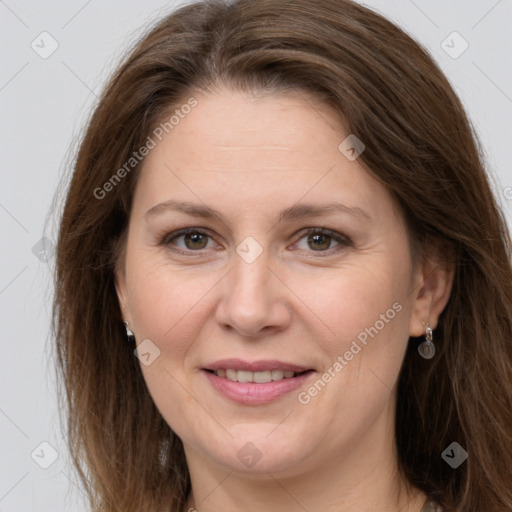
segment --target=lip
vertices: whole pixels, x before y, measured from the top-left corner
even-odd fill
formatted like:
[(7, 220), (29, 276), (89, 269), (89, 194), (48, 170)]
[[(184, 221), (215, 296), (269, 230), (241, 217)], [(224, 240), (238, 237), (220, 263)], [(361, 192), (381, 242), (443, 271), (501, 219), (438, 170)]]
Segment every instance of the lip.
[(303, 372), (308, 370), (312, 370), (314, 368), (302, 366), (296, 364), (284, 362), (277, 360), (245, 361), (240, 359), (233, 358), (220, 360), (213, 363), (205, 365), (202, 369), (209, 370), (234, 369), (254, 372), (261, 371), (275, 370), (290, 371), (297, 373)]
[[(261, 405), (273, 402), (302, 386), (306, 380), (316, 373), (312, 368), (275, 360), (266, 360), (250, 362), (237, 359), (224, 359), (203, 367), (202, 372), (215, 390), (223, 396), (237, 403), (248, 405)], [(275, 370), (292, 371), (301, 374), (294, 377), (266, 383), (243, 383), (230, 380), (216, 375), (212, 371), (221, 369), (232, 369), (256, 372), (260, 371)]]

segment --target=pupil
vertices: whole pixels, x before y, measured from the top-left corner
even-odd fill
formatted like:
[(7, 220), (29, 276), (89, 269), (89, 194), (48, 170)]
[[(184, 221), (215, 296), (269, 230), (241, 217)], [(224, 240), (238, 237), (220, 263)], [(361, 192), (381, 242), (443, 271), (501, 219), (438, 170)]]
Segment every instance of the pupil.
[[(310, 237), (310, 240), (314, 240), (314, 241), (316, 245), (311, 248), (316, 249), (328, 249), (330, 244), (330, 238), (328, 235), (320, 234), (315, 234)], [(316, 244), (316, 242), (320, 242), (320, 244)]]
[[(204, 239), (203, 241), (204, 236), (200, 233), (190, 233), (185, 236), (186, 243), (187, 242), (191, 242), (193, 246), (192, 248), (204, 248)], [(203, 242), (203, 246), (201, 246), (202, 241)], [(198, 244), (201, 247), (197, 247)]]

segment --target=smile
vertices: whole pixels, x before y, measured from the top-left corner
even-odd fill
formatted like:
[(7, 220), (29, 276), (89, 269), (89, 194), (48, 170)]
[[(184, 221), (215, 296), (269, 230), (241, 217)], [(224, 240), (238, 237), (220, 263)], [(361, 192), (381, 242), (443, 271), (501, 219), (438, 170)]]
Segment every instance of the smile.
[(316, 372), (312, 369), (306, 367), (274, 360), (249, 362), (238, 359), (229, 359), (215, 362), (202, 368), (202, 372), (206, 377), (209, 384), (221, 396), (237, 403), (249, 405), (260, 405), (270, 403), (290, 393), (298, 388)]
[(245, 383), (249, 382), (252, 383), (267, 383), (273, 381), (279, 381), (283, 379), (293, 378), (305, 372), (298, 373), (291, 371), (284, 371), (279, 369), (254, 372), (245, 370), (225, 369), (214, 370), (213, 372), (216, 376), (233, 381)]

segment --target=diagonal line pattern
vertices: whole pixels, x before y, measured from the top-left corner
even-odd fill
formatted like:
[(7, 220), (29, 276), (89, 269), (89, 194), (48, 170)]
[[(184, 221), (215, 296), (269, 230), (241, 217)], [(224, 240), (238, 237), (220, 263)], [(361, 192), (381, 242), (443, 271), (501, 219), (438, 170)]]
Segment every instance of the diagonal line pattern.
[(164, 367), (165, 372), (169, 374), (169, 375), (187, 394), (206, 412), (224, 431), (233, 439), (233, 435), (206, 409), (197, 398), (184, 387), (168, 370), (168, 369)]
[(191, 306), (187, 312), (166, 332), (164, 336), (167, 336), (176, 326), (177, 325), (196, 307), (212, 289), (216, 286), (234, 267), (231, 267), (217, 282), (213, 284), (210, 288), (195, 304)]
[(284, 423), (284, 421), (294, 412), (293, 410), (284, 418), (265, 436), (266, 438), (270, 436), (278, 427)]
[(409, 0), (409, 2), (415, 6), (438, 30), (439, 28), (439, 26), (434, 22), (432, 18), (428, 16), (426, 12), (419, 7), (413, 0)]
[[(206, 206), (208, 206), (208, 204), (199, 197), (191, 188), (191, 187), (186, 184), (171, 167), (164, 163), (163, 165), (171, 172), (172, 172), (177, 179), (202, 203)], [(227, 228), (229, 228), (228, 227), (223, 220), (223, 219), (217, 216), (216, 218)]]
[(218, 484), (218, 485), (213, 488), (201, 501), (201, 503), (202, 503), (207, 500), (207, 499), (216, 489), (222, 485), (233, 472), (232, 469)]
[(28, 265), (27, 265), (5, 286), (0, 290), (0, 294), (1, 294), (17, 279), (28, 267)]
[(499, 87), (495, 81), (488, 75), (473, 61), (472, 60), (472, 64), (489, 80), (510, 102), (512, 102), (512, 98), (506, 94), (504, 90)]
[(315, 312), (296, 294), (294, 290), (293, 290), (275, 273), (271, 268), (267, 266), (267, 267), (281, 282), (304, 304), (322, 324), (334, 335), (336, 334)]
[(498, 0), (495, 5), (490, 8), (475, 24), (471, 27), (472, 30), (476, 28), (494, 9), (501, 3), (501, 0)]
[(325, 124), (329, 126), (331, 130), (336, 131), (334, 132), (339, 132), (339, 129), (331, 125), (329, 121), (325, 118), (315, 106), (302, 92), (303, 91), (297, 91), (303, 101), (308, 104), (311, 109), (325, 122)]
[(29, 436), (13, 421), (1, 408), (0, 411), (16, 428), (25, 436), (25, 438), (29, 439)]
[(267, 473), (292, 500), (296, 502), (299, 507), (306, 512), (308, 512), (308, 511), (292, 494), (275, 478), (271, 473)]
[(0, 92), (23, 70), (29, 63), (28, 61), (9, 79), (0, 89)]
[[(182, 180), (174, 170), (165, 163), (163, 163), (164, 167), (166, 167), (169, 171), (173, 173), (176, 178), (195, 196), (206, 206), (208, 206), (189, 186)], [(220, 217), (219, 220), (221, 220)]]
[(391, 391), (393, 390), (383, 381), (380, 378), (370, 367), (369, 370), (383, 385)]
[[(334, 164), (323, 176), (319, 178), (317, 182), (312, 185), (309, 190), (302, 195), (292, 206), (296, 205), (308, 194), (327, 176), (336, 166), (336, 164)], [(277, 222), (270, 228), (269, 232), (273, 230), (277, 224)]]
[(61, 30), (65, 28), (83, 9), (93, 0), (89, 0), (70, 18), (61, 28)]
[(0, 3), (4, 5), (22, 24), (28, 29), (29, 27), (11, 8), (6, 4), (4, 0), (0, 0)]
[(15, 487), (20, 484), (23, 479), (30, 473), (28, 472), (16, 482), (1, 498), (0, 496), (0, 502), (5, 498), (6, 498), (8, 494), (10, 494)]
[(63, 61), (61, 61), (64, 66), (84, 85), (97, 99), (98, 97), (98, 96), (93, 89), (91, 89), (83, 79), (78, 75)]
[(28, 234), (29, 232), (16, 218), (1, 204), (0, 203), (0, 208), (2, 208), (17, 224)]
[(68, 479), (70, 483), (80, 491), (86, 498), (88, 497), (87, 494), (84, 489), (79, 486), (69, 475), (62, 470), (61, 473)]
[(412, 504), (413, 499), (410, 499), (409, 501), (402, 506), (400, 508), (398, 511), (399, 512), (406, 509), (406, 507), (408, 507), (411, 502)]

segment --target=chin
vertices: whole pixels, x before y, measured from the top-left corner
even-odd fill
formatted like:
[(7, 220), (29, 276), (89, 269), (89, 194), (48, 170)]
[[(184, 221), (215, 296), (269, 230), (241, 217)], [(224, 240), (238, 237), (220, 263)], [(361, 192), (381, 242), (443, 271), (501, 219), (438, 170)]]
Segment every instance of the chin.
[(205, 450), (215, 462), (229, 470), (250, 475), (268, 477), (268, 473), (277, 473), (292, 474), (299, 471), (302, 462), (307, 457), (306, 453), (308, 449), (306, 440), (292, 439), (284, 431), (281, 436), (274, 433), (262, 435), (259, 427), (253, 435), (235, 436), (217, 445), (216, 452), (211, 452), (211, 446)]

